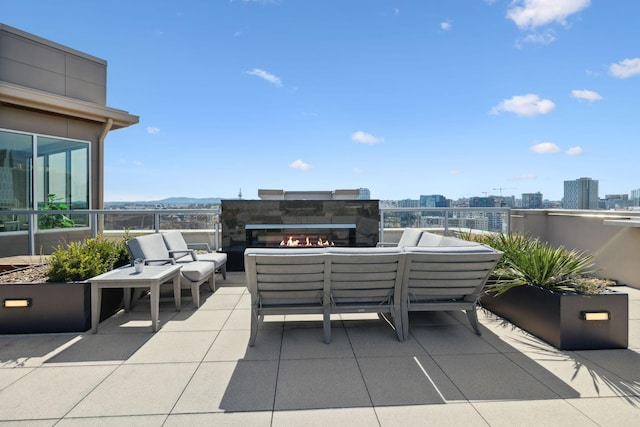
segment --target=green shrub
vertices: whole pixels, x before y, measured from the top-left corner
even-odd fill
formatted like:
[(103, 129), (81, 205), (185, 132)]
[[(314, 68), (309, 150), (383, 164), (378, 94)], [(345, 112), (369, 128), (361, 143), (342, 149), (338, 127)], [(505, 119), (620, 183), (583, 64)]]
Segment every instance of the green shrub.
[(71, 242), (65, 247), (59, 246), (50, 257), (49, 261), (48, 282), (66, 282), (83, 281), (100, 274), (107, 272), (128, 262), (128, 254), (124, 242), (127, 237), (127, 233), (124, 240), (110, 241), (99, 235), (95, 238), (86, 239), (83, 243)]
[(568, 250), (563, 247), (554, 247), (536, 238), (515, 234), (487, 234), (483, 235), (468, 235), (463, 237), (486, 244), (505, 253), (495, 269), (490, 282), (487, 286), (487, 291), (492, 293), (501, 294), (516, 286), (527, 285), (537, 286), (558, 292), (581, 293), (596, 293), (605, 286), (599, 286), (594, 282), (602, 282), (606, 285), (611, 282), (589, 277), (594, 271), (593, 255), (574, 250)]

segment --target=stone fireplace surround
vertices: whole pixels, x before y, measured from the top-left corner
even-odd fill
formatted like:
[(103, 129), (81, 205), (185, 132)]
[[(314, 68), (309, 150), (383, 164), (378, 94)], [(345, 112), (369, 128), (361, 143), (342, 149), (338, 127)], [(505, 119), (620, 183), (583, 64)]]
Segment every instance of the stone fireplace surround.
[[(360, 247), (377, 246), (379, 233), (379, 200), (284, 200), (222, 200), (220, 218), (222, 226), (222, 251), (228, 254), (227, 267), (228, 271), (244, 271), (244, 251), (248, 244), (252, 247), (265, 247), (261, 240), (253, 246), (247, 232), (247, 224), (250, 230), (269, 230), (273, 232), (281, 227), (284, 235), (289, 228), (299, 232), (307, 229), (310, 234), (321, 234), (328, 237), (344, 235), (345, 229), (356, 228), (348, 233), (354, 236), (337, 239), (339, 245)], [(274, 236), (269, 240), (276, 240)]]

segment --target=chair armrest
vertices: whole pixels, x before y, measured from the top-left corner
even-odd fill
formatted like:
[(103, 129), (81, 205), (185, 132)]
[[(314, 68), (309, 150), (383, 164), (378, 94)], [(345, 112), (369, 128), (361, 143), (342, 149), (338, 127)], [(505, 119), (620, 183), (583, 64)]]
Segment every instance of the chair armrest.
[(193, 261), (197, 261), (197, 258), (194, 250), (192, 249), (188, 249), (190, 250), (170, 250), (168, 251), (171, 256), (175, 258), (175, 254), (182, 254), (182, 253), (191, 255)]
[(176, 262), (174, 258), (164, 258), (160, 259), (145, 259), (143, 260), (145, 265), (148, 265), (148, 263), (153, 262), (163, 262), (171, 264), (176, 264)]
[(187, 247), (191, 249), (198, 250), (204, 250), (210, 253), (213, 252), (208, 244), (209, 243), (204, 242), (202, 243), (191, 243), (187, 244)]

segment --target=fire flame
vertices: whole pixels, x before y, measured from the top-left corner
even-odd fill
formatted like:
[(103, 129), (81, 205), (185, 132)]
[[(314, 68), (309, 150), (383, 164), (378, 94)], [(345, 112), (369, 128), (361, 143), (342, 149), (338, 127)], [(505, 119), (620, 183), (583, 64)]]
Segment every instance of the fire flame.
[(329, 240), (318, 237), (317, 241), (312, 241), (309, 236), (304, 236), (302, 240), (298, 239), (294, 239), (293, 235), (288, 237), (284, 239), (280, 242), (280, 246), (291, 247), (316, 247), (335, 246), (335, 244)]

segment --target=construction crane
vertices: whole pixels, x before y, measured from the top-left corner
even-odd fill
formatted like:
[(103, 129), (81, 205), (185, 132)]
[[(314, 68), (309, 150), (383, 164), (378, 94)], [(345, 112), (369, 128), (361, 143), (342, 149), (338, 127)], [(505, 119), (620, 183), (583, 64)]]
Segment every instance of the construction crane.
[(493, 188), (493, 191), (499, 190), (500, 191), (500, 195), (502, 198), (503, 194), (503, 190), (514, 189), (511, 187), (506, 188), (504, 187), (499, 187), (497, 188)]

